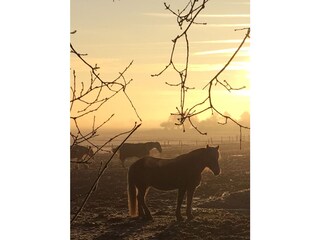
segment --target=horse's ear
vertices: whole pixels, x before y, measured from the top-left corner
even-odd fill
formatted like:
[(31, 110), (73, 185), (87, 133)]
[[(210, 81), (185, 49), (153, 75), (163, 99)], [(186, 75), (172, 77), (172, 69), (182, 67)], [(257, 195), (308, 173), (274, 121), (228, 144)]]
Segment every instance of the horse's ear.
[(209, 145), (207, 144), (206, 148), (209, 148)]
[(219, 145), (215, 148), (218, 150), (219, 150)]

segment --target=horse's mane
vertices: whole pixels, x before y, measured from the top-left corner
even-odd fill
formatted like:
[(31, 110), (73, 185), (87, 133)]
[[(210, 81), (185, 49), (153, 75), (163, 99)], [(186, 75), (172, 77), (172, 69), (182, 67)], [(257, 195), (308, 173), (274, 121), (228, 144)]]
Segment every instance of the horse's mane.
[(182, 158), (186, 158), (187, 156), (187, 158), (194, 155), (198, 155), (199, 153), (204, 151), (206, 149), (204, 148), (201, 148), (193, 150), (191, 152), (185, 153), (176, 157), (176, 159)]
[(122, 145), (140, 145), (151, 144), (149, 145), (159, 144), (160, 146), (160, 143), (156, 141), (151, 141), (149, 142), (135, 143), (125, 143)]
[[(178, 156), (174, 159), (180, 159), (180, 158), (182, 159), (191, 157), (195, 155), (200, 155), (198, 154), (205, 153), (207, 149), (208, 148), (201, 148), (193, 150), (192, 151)], [(219, 160), (221, 156), (221, 155), (218, 149), (217, 151), (219, 155), (219, 158), (216, 160)]]
[(153, 144), (151, 145), (157, 144), (161, 144), (158, 142), (146, 142), (143, 144)]

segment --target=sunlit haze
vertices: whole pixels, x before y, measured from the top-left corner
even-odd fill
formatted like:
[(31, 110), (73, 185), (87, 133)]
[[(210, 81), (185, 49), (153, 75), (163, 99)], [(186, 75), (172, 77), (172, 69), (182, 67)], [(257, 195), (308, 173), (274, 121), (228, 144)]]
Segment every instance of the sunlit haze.
[[(125, 75), (128, 80), (133, 79), (126, 90), (142, 120), (142, 128), (160, 128), (160, 124), (168, 120), (170, 114), (175, 112), (180, 103), (180, 87), (167, 86), (164, 82), (176, 83), (180, 81), (176, 73), (170, 70), (157, 77), (151, 77), (152, 74), (158, 73), (168, 64), (172, 47), (172, 40), (181, 32), (177, 26), (176, 19), (170, 12), (165, 10), (163, 1), (152, 1), (148, 0), (134, 1), (125, 0), (117, 1), (97, 1), (71, 0), (71, 31), (77, 30), (76, 34), (71, 34), (71, 41), (73, 45), (79, 52), (89, 54), (84, 58), (93, 65), (96, 64), (100, 67), (99, 72), (101, 78), (107, 81), (115, 78), (133, 59), (133, 64)], [(207, 96), (208, 89), (202, 89), (227, 62), (244, 38), (246, 31), (233, 31), (236, 29), (250, 27), (250, 8), (249, 1), (240, 0), (228, 1), (209, 1), (196, 21), (207, 25), (193, 25), (188, 33), (190, 48), (189, 71), (187, 86), (196, 88), (187, 92), (186, 106), (189, 107), (202, 100)], [(238, 120), (244, 112), (249, 112), (249, 94), (250, 90), (249, 73), (249, 39), (232, 62), (221, 76), (220, 81), (227, 80), (230, 85), (235, 88), (245, 87), (245, 89), (230, 92), (221, 86), (213, 86), (212, 95), (214, 106), (222, 113), (227, 113)], [(127, 99), (120, 95), (113, 99), (100, 111), (96, 114), (97, 122), (101, 121), (115, 114), (106, 127), (111, 128), (123, 128), (132, 127), (134, 123), (139, 120)], [(90, 71), (76, 56), (71, 55), (70, 78), (72, 82), (72, 70), (76, 70), (77, 80), (86, 83), (90, 80)], [(184, 46), (177, 45), (175, 60), (178, 66), (184, 64), (185, 52)], [(187, 1), (165, 1), (174, 9), (182, 9)], [(208, 111), (198, 116), (198, 120), (204, 120), (212, 115)], [(89, 127), (92, 123), (93, 115), (85, 120)]]

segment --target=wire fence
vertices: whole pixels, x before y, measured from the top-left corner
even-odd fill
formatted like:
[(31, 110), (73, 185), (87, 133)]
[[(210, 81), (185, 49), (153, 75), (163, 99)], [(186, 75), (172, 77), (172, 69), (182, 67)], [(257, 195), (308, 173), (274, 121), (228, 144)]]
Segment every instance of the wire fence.
[[(139, 143), (156, 141), (160, 143), (162, 147), (177, 146), (197, 146), (202, 147), (207, 145), (207, 144), (211, 146), (235, 143), (240, 143), (240, 135), (224, 135), (226, 136), (209, 137), (211, 138), (203, 139), (196, 139), (166, 138), (145, 138), (137, 137), (135, 138), (133, 137), (128, 140), (127, 143)], [(113, 143), (108, 144), (101, 149), (104, 151), (112, 151), (112, 148), (114, 148), (118, 146), (121, 142), (121, 140), (115, 140), (111, 142)], [(242, 140), (241, 138), (242, 143), (250, 143), (250, 136), (249, 134), (247, 135), (242, 135)], [(95, 143), (98, 147), (99, 146), (106, 141), (102, 139), (100, 139), (102, 140), (97, 139)]]

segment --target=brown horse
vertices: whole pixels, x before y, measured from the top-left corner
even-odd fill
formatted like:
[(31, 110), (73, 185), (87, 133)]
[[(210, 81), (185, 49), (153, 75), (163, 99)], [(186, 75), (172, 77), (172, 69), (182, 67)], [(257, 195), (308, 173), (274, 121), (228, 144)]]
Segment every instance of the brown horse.
[(93, 158), (93, 151), (91, 147), (92, 146), (84, 147), (86, 146), (76, 145), (72, 145), (74, 146), (70, 146), (70, 158), (73, 159), (77, 159), (78, 162), (86, 162), (86, 160), (89, 156), (89, 159), (92, 158)]
[[(151, 214), (145, 202), (146, 193), (149, 188), (153, 187), (157, 189), (166, 191), (171, 190), (178, 189), (178, 193), (176, 213), (176, 217), (178, 221), (183, 220), (180, 210), (184, 197), (186, 191), (187, 193), (187, 207), (186, 212), (188, 220), (194, 219), (191, 210), (191, 206), (194, 192), (201, 180), (201, 174), (205, 167), (207, 167), (216, 175), (220, 175), (220, 169), (218, 161), (219, 157), (219, 146), (215, 147), (211, 147), (207, 146), (208, 147), (195, 150), (172, 159), (163, 159), (151, 157), (145, 157), (137, 161), (130, 166), (128, 173), (128, 196), (129, 214), (136, 217), (138, 209), (138, 216), (142, 218), (152, 219)], [(136, 189), (138, 190), (138, 194), (136, 194)]]
[[(156, 148), (161, 154), (162, 150), (161, 146), (159, 142), (146, 142), (144, 143), (124, 143), (120, 148), (119, 153), (120, 151), (119, 157), (122, 163), (123, 168), (124, 166), (124, 162), (126, 158), (133, 157), (137, 157), (141, 158), (149, 155), (151, 149)], [(117, 151), (118, 148), (113, 148), (112, 150), (113, 152)]]

